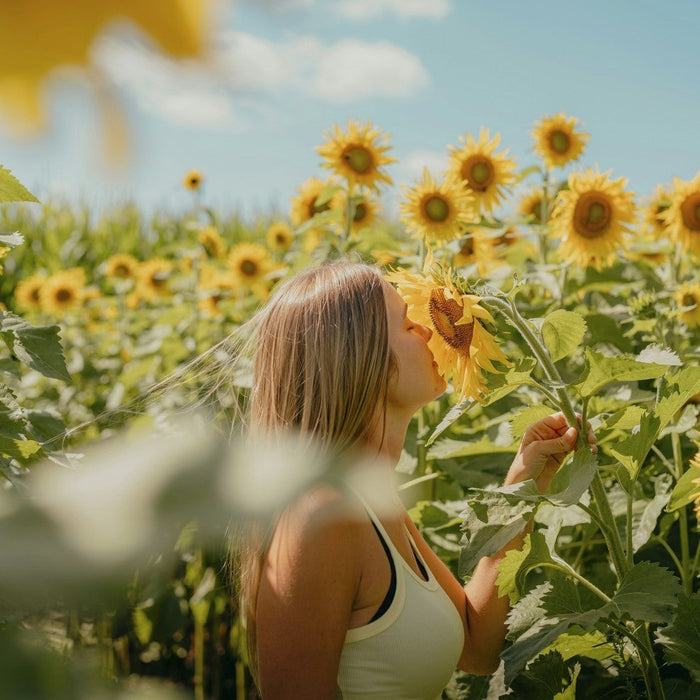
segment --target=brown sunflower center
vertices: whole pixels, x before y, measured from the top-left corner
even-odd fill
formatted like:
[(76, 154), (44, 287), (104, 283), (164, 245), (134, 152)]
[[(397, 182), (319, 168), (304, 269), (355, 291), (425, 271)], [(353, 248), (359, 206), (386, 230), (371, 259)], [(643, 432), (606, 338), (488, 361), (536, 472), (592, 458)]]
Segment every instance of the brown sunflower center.
[(697, 300), (692, 293), (687, 292), (683, 295), (682, 302), (682, 306), (693, 306), (697, 305)]
[(114, 272), (115, 276), (122, 277), (122, 278), (129, 277), (131, 273), (130, 267), (127, 264), (121, 263), (114, 268)]
[(463, 241), (460, 250), (460, 255), (467, 257), (473, 256), (475, 252), (474, 245), (474, 237), (470, 235), (470, 236)]
[(529, 213), (533, 218), (534, 223), (539, 224), (542, 220), (542, 207), (543, 201), (541, 197), (532, 203)]
[(603, 236), (612, 219), (612, 207), (607, 197), (599, 192), (591, 191), (581, 195), (575, 207), (574, 216), (574, 226), (577, 233), (582, 237), (592, 239)]
[(462, 165), (461, 172), (463, 178), (468, 184), (470, 188), (476, 191), (485, 191), (493, 182), (495, 175), (492, 161), (487, 157), (480, 155), (473, 155), (464, 161)]
[(256, 276), (258, 272), (258, 266), (256, 262), (250, 259), (245, 259), (240, 262), (239, 267), (240, 272), (245, 276), (252, 277)]
[(373, 161), (372, 155), (369, 150), (362, 146), (354, 145), (347, 148), (343, 153), (343, 157), (349, 167), (355, 172), (359, 174), (366, 174), (372, 167)]
[(33, 289), (32, 289), (29, 295), (30, 299), (34, 302), (38, 302), (40, 298), (40, 289), (41, 288), (37, 287)]
[(282, 246), (287, 244), (287, 238), (286, 234), (280, 231), (275, 234), (275, 240), (276, 244)]
[(458, 324), (463, 314), (463, 308), (456, 300), (446, 298), (443, 289), (437, 288), (431, 291), (429, 303), (429, 311), (433, 326), (445, 342), (457, 352), (469, 358), (474, 322)]
[(686, 197), (681, 206), (681, 213), (684, 226), (692, 231), (700, 231), (700, 192), (695, 192)]
[(560, 154), (564, 154), (568, 152), (571, 144), (570, 136), (565, 132), (561, 130), (553, 130), (549, 136), (549, 142), (553, 151)]
[(442, 223), (448, 218), (449, 212), (449, 206), (443, 197), (436, 194), (433, 194), (425, 199), (423, 207), (426, 217), (432, 221)]
[(160, 272), (155, 272), (151, 277), (151, 286), (157, 289), (161, 289), (165, 287), (167, 283), (167, 277), (164, 273)]
[(66, 303), (71, 302), (74, 296), (72, 290), (65, 288), (61, 288), (56, 291), (55, 298), (57, 302), (62, 303)]
[(368, 207), (362, 202), (358, 202), (355, 208), (353, 219), (354, 223), (359, 223), (365, 220), (368, 214)]

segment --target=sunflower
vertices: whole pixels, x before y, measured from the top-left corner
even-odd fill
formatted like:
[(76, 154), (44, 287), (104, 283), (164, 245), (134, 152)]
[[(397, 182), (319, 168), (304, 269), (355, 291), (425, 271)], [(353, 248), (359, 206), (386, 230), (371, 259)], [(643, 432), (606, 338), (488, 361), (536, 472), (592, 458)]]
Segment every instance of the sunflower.
[(652, 240), (656, 240), (663, 237), (667, 234), (666, 223), (664, 219), (664, 214), (671, 205), (671, 194), (666, 188), (658, 184), (653, 195), (646, 199), (641, 211), (642, 216), (641, 227), (640, 231), (643, 236)]
[(194, 169), (187, 172), (183, 179), (183, 184), (184, 188), (193, 191), (199, 190), (202, 185), (204, 179), (201, 170)]
[(290, 218), (294, 226), (300, 226), (309, 221), (317, 214), (334, 209), (340, 209), (343, 205), (343, 194), (339, 189), (331, 194), (330, 198), (323, 198), (322, 202), (316, 203), (323, 190), (332, 191), (335, 183), (331, 180), (323, 180), (313, 177), (308, 179), (297, 188), (297, 195), (291, 199)]
[(422, 181), (417, 182), (412, 188), (402, 186), (404, 198), (400, 205), (401, 220), (406, 226), (408, 231), (429, 239), (444, 240), (451, 240), (459, 237), (464, 227), (473, 219), (474, 213), (472, 207), (473, 197), (460, 183), (450, 176), (439, 182), (430, 175), (427, 168), (424, 168)]
[(494, 363), (511, 364), (483, 323), (493, 323), (493, 319), (489, 312), (478, 304), (482, 299), (476, 295), (463, 293), (457, 288), (450, 270), (427, 274), (431, 263), (430, 254), (423, 274), (402, 270), (388, 273), (387, 280), (397, 285), (397, 291), (408, 305), (408, 314), (413, 320), (430, 328), (434, 331), (428, 343), (442, 376), (451, 377), (458, 399), (469, 398), (481, 401), (487, 392), (483, 371), (495, 373), (499, 372)]
[(562, 112), (551, 117), (547, 115), (538, 122), (531, 134), (535, 141), (534, 147), (536, 152), (541, 156), (548, 170), (557, 167), (562, 167), (568, 163), (576, 160), (580, 157), (589, 138), (589, 134), (576, 129), (578, 121), (575, 117), (568, 117)]
[(81, 304), (83, 299), (86, 280), (84, 270), (80, 268), (72, 268), (57, 272), (47, 278), (39, 290), (39, 301), (42, 311), (51, 315), (61, 315), (68, 310)]
[(0, 246), (0, 274), (2, 274), (4, 270), (1, 260), (10, 252), (11, 248), (7, 246)]
[(561, 190), (555, 200), (552, 216), (552, 236), (562, 238), (558, 252), (563, 260), (585, 267), (590, 266), (600, 270), (614, 261), (617, 248), (628, 246), (624, 234), (629, 233), (635, 219), (636, 212), (633, 193), (624, 190), (627, 180), (623, 178), (611, 180), (608, 172), (602, 173), (588, 169), (585, 173), (568, 175), (568, 190)]
[(700, 284), (687, 282), (678, 287), (674, 294), (674, 298), (679, 308), (684, 309), (680, 313), (681, 318), (689, 328), (694, 328), (700, 326)]
[(27, 311), (40, 309), (40, 293), (47, 280), (47, 276), (40, 274), (35, 274), (27, 278), (18, 282), (14, 292), (15, 299), (18, 307)]
[(238, 281), (246, 285), (252, 285), (260, 282), (270, 269), (270, 262), (267, 249), (262, 244), (256, 243), (240, 243), (230, 249), (227, 262), (229, 267)]
[(209, 225), (201, 229), (198, 233), (198, 240), (203, 247), (207, 255), (212, 258), (223, 258), (226, 252), (226, 245), (218, 231), (214, 226)]
[(494, 239), (487, 236), (483, 229), (476, 227), (467, 230), (459, 242), (459, 249), (455, 254), (453, 258), (453, 266), (457, 268), (475, 265), (479, 275), (485, 276), (498, 265), (494, 247), (495, 243)]
[(135, 296), (146, 301), (152, 301), (158, 298), (165, 296), (169, 293), (169, 281), (172, 271), (172, 263), (166, 259), (160, 258), (153, 258), (139, 264), (136, 273), (136, 285)]
[(266, 235), (266, 241), (269, 248), (276, 251), (285, 252), (290, 249), (293, 239), (293, 234), (291, 229), (284, 221), (276, 221), (271, 224), (268, 229)]
[(694, 255), (700, 254), (700, 173), (699, 171), (691, 181), (683, 182), (678, 178), (674, 178), (670, 206), (661, 215), (668, 228), (669, 235), (672, 241), (681, 246), (683, 252), (689, 252)]
[(378, 218), (381, 206), (377, 198), (369, 194), (364, 194), (354, 201), (353, 214), (353, 219), (349, 228), (353, 234), (357, 234), (362, 230), (370, 227), (375, 223)]
[(544, 194), (542, 188), (537, 188), (528, 192), (520, 198), (517, 207), (517, 212), (524, 218), (526, 223), (530, 224), (541, 225), (542, 221), (542, 209)]
[(363, 124), (350, 119), (345, 134), (335, 124), (332, 131), (325, 134), (326, 142), (316, 149), (325, 160), (322, 166), (330, 169), (347, 181), (351, 189), (356, 185), (378, 191), (382, 183), (390, 185), (394, 183), (382, 167), (396, 161), (395, 158), (385, 155), (390, 148), (387, 144), (389, 136), (379, 129), (373, 128), (370, 122)]
[(139, 264), (135, 257), (129, 254), (115, 254), (108, 259), (105, 264), (105, 276), (110, 277), (114, 277), (126, 279), (131, 279), (135, 277)]
[(515, 181), (515, 161), (507, 156), (507, 149), (498, 153), (494, 153), (500, 142), (500, 133), (490, 139), (490, 131), (481, 127), (478, 142), (469, 134), (459, 138), (462, 147), (450, 146), (449, 172), (456, 180), (461, 181), (473, 196), (478, 210), (491, 213), (500, 204)]

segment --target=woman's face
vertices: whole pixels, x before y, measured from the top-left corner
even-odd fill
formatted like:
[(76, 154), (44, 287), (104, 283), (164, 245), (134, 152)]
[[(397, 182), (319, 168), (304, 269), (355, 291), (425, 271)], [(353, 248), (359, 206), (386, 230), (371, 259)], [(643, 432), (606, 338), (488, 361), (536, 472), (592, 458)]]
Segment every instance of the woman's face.
[(430, 329), (411, 320), (407, 315), (407, 306), (396, 290), (388, 282), (384, 287), (384, 294), (387, 311), (389, 344), (396, 360), (396, 370), (390, 378), (388, 390), (387, 406), (413, 412), (438, 397), (445, 391), (446, 382), (440, 375), (427, 341), (433, 334)]

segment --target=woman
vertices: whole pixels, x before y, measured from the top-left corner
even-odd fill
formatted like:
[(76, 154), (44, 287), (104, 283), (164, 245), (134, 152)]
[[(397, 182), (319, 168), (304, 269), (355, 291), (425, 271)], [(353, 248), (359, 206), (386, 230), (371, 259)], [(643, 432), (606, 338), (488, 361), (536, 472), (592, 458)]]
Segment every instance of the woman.
[[(259, 537), (244, 557), (243, 582), (251, 656), (263, 698), (433, 698), (439, 695), (456, 668), (485, 675), (496, 670), (504, 640), (508, 600), (496, 595), (496, 566), (507, 549), (522, 546), (521, 536), (496, 555), (483, 559), (464, 588), (423, 539), (397, 496), (393, 476), (411, 418), (418, 409), (440, 396), (446, 387), (427, 344), (431, 330), (408, 319), (404, 301), (375, 268), (360, 263), (331, 263), (301, 274), (281, 286), (261, 314), (256, 334), (250, 427), (270, 439), (291, 432), (305, 436), (336, 456), (360, 458), (371, 474), (371, 479), (351, 479), (348, 485), (319, 484), (309, 489), (277, 517), (268, 533)], [(507, 484), (533, 478), (541, 490), (546, 489), (563, 459), (575, 447), (577, 432), (557, 413), (529, 427), (506, 477)]]

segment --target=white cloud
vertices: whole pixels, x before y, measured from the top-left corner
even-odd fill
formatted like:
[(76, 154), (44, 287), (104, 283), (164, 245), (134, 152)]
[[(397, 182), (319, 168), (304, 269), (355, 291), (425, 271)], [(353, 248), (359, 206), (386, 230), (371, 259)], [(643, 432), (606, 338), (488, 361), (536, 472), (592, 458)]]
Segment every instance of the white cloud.
[(375, 96), (382, 97), (406, 97), (427, 86), (429, 81), (428, 73), (418, 58), (404, 50), (388, 42), (382, 42), (371, 44), (357, 40), (344, 40), (324, 50), (315, 70), (311, 83), (313, 91), (316, 95), (333, 101), (344, 102)]
[(406, 183), (414, 181), (422, 177), (424, 168), (427, 167), (430, 173), (433, 177), (442, 177), (447, 168), (448, 158), (445, 152), (427, 151), (420, 150), (411, 152), (402, 157), (396, 167), (398, 171), (397, 176), (400, 182)]
[(385, 15), (394, 15), (402, 19), (407, 19), (421, 17), (427, 17), (435, 19), (443, 19), (450, 11), (450, 0), (342, 0), (337, 5), (337, 11), (340, 15), (349, 19), (360, 20), (369, 20)]

